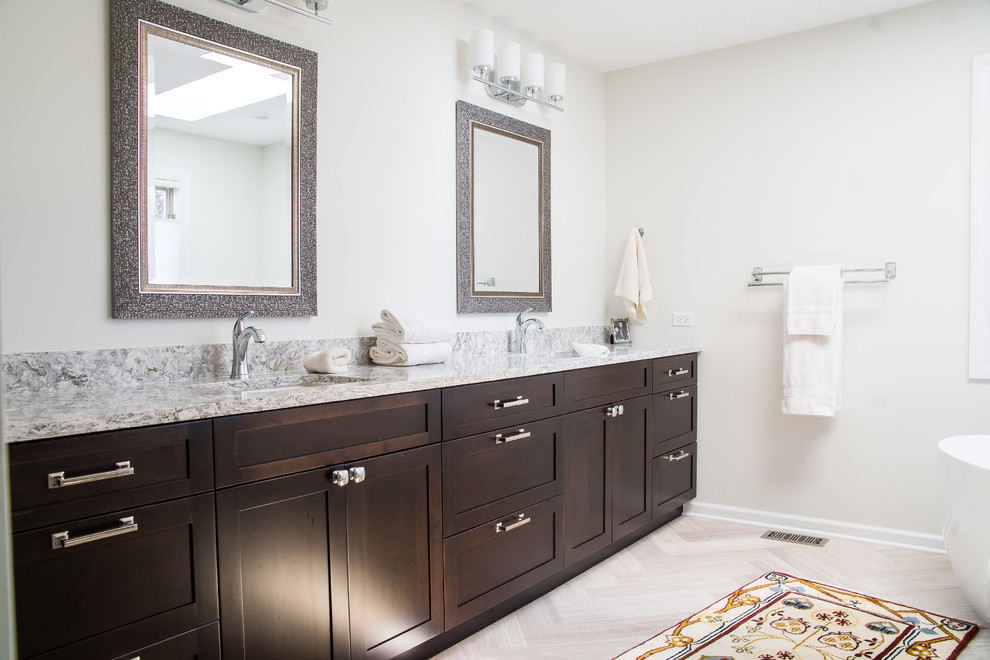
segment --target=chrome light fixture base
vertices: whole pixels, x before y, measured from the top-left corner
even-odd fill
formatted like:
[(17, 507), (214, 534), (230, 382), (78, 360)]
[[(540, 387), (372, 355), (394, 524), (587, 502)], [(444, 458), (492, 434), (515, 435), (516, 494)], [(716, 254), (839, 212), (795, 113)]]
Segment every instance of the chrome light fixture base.
[(519, 81), (510, 79), (504, 82), (496, 81), (496, 74), (494, 70), (480, 69), (476, 68), (472, 76), (473, 80), (483, 83), (487, 94), (492, 98), (508, 103), (514, 106), (523, 106), (528, 101), (563, 112), (564, 109), (556, 104), (563, 98), (558, 96), (550, 96), (551, 102), (544, 101), (536, 97), (539, 88), (530, 88), (523, 92)]

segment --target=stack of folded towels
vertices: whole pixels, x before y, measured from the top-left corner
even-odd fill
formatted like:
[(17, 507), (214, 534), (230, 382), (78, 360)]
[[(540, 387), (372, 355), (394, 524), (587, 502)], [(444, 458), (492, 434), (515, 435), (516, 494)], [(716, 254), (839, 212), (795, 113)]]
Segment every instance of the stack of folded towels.
[(441, 319), (426, 313), (407, 313), (397, 314), (388, 310), (381, 310), (381, 321), (373, 324), (372, 328), (377, 338), (377, 345), (370, 348), (370, 357), (375, 364), (395, 366), (407, 366), (447, 362), (451, 358), (454, 333), (452, 327)]

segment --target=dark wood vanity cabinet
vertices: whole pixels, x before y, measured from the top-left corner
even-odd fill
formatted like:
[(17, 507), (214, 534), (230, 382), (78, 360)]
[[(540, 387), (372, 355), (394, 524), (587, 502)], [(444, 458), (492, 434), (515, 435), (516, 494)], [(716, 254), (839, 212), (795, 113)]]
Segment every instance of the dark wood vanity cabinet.
[[(441, 465), (439, 441), (439, 426), (426, 421), (439, 418), (437, 391), (296, 410), (308, 431), (325, 439), (325, 445), (352, 456), (353, 445), (338, 438), (343, 429), (359, 435), (375, 430), (371, 447), (402, 443), (417, 435), (425, 446), (299, 472), (217, 491), (217, 517), (222, 645), (225, 658), (392, 658), (443, 631), (441, 528)], [(277, 466), (255, 463), (251, 468), (265, 474), (299, 464), (299, 457), (279, 455), (294, 444), (320, 445), (315, 438), (280, 444), (279, 426), (267, 424), (262, 414), (250, 420), (236, 420), (263, 429), (272, 445), (265, 450)], [(217, 461), (234, 461), (236, 452), (218, 440)], [(241, 447), (243, 441), (227, 434), (227, 443)], [(324, 420), (332, 429), (326, 432), (314, 419)], [(379, 414), (397, 423), (383, 426)]]
[(425, 658), (547, 591), (672, 518), (695, 493), (697, 470), (697, 355), (683, 355), (454, 387), (226, 417), (201, 421), (9, 445), (17, 623), (21, 658), (196, 659), (238, 658), (349, 659)]
[(22, 658), (136, 657), (132, 652), (183, 636), (182, 647), (195, 652), (187, 657), (219, 657), (219, 646), (214, 635), (193, 632), (218, 621), (216, 545), (210, 426), (209, 421), (104, 433), (10, 445), (14, 572), (19, 654)]

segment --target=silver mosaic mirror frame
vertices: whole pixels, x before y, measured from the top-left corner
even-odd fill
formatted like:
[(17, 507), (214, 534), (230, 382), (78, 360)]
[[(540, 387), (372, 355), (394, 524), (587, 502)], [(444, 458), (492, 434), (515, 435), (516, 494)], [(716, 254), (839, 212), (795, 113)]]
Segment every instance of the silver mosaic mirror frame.
[[(234, 317), (249, 309), (264, 317), (290, 317), (313, 316), (317, 314), (316, 185), (317, 134), (316, 129), (318, 56), (314, 52), (154, 0), (111, 0), (110, 22), (111, 190), (111, 244), (112, 318), (211, 318)], [(139, 25), (141, 20), (298, 68), (301, 72), (298, 138), (298, 188), (295, 192), (298, 206), (298, 294), (287, 295), (169, 292), (144, 293), (140, 288), (140, 133), (139, 119), (140, 55)]]
[[(456, 245), (457, 277), (457, 313), (516, 313), (530, 307), (535, 312), (550, 312), (552, 307), (551, 268), (551, 155), (550, 130), (462, 101), (456, 102), (457, 219)], [(497, 295), (473, 296), (472, 231), (472, 154), (471, 136), (473, 123), (478, 123), (542, 143), (540, 168), (542, 191), (541, 265), (542, 296)]]

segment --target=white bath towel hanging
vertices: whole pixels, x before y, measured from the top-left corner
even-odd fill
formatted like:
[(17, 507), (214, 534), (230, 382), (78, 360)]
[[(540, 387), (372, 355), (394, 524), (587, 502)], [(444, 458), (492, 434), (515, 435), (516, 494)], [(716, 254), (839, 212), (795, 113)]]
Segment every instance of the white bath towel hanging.
[(783, 391), (782, 412), (786, 414), (834, 417), (841, 404), (842, 301), (843, 283), (840, 266), (794, 267), (784, 285)]
[(630, 317), (639, 323), (643, 323), (647, 320), (646, 304), (653, 296), (646, 256), (645, 248), (638, 228), (633, 228), (626, 245), (616, 287), (614, 293), (622, 299)]

